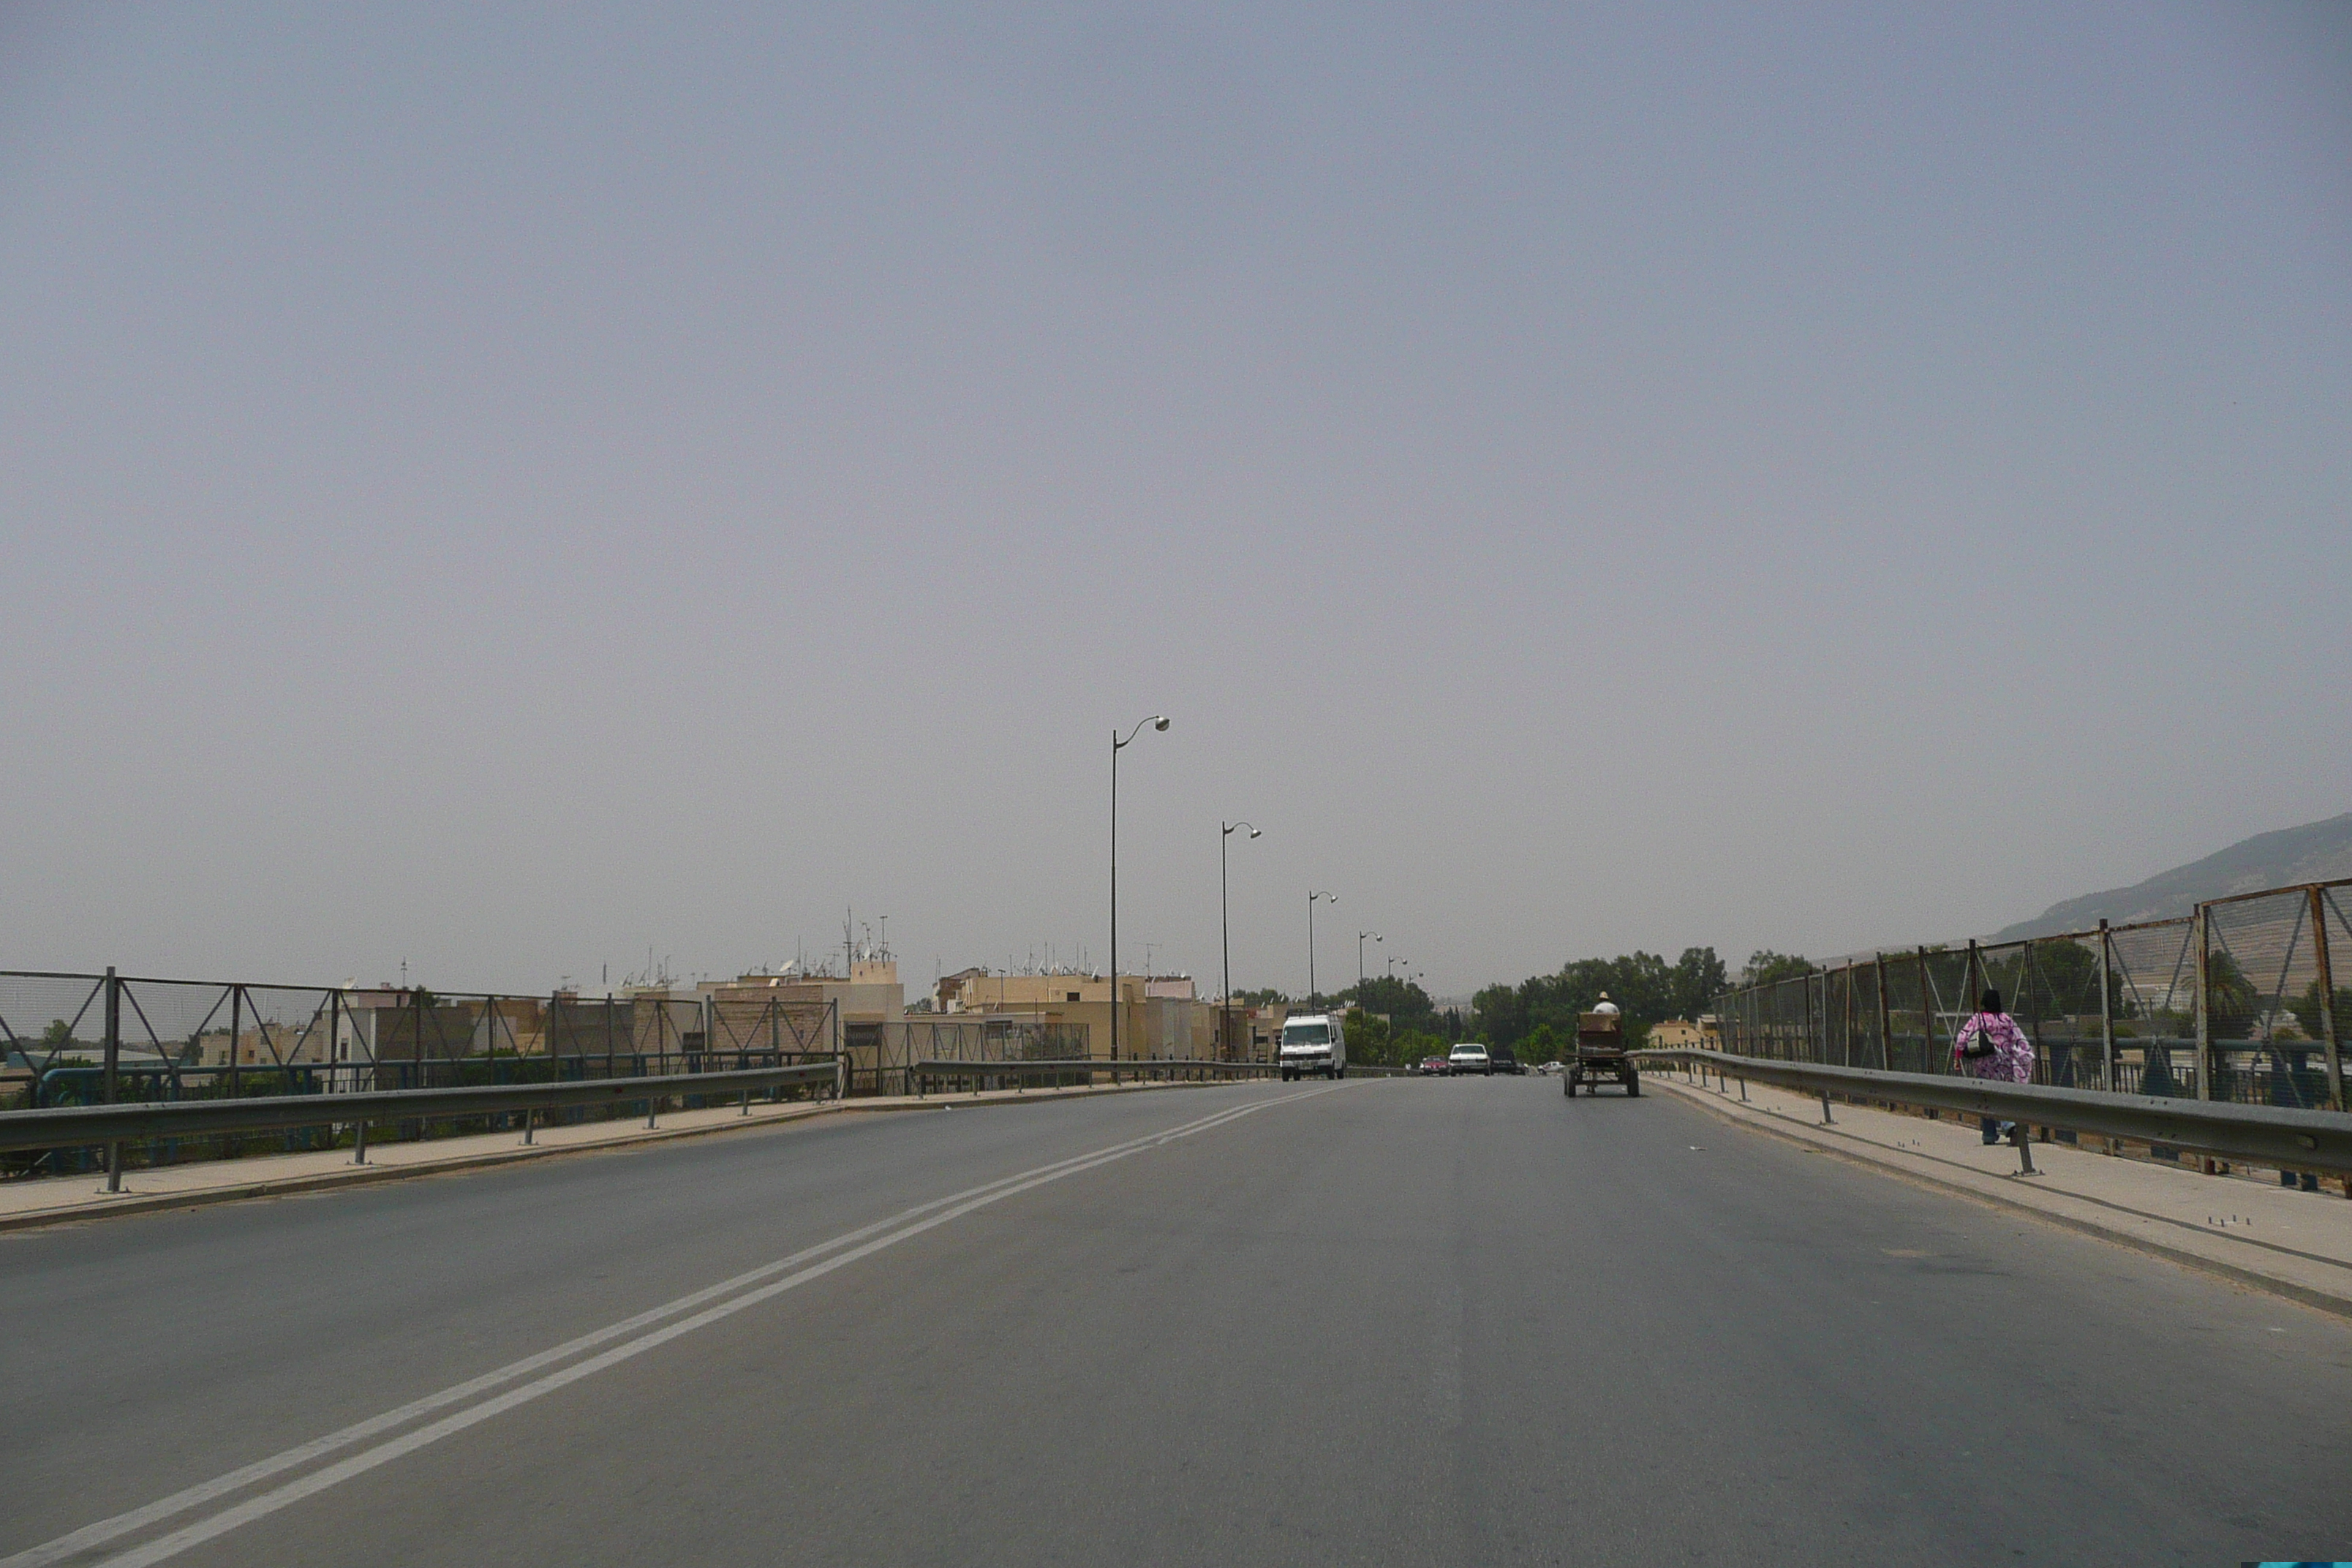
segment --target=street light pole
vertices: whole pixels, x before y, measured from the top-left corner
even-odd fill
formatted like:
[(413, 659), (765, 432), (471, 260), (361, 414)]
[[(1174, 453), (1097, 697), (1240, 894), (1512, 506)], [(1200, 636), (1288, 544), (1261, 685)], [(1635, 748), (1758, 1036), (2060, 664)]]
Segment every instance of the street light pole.
[(1318, 900), (1337, 905), (1336, 894), (1328, 891), (1310, 890), (1307, 896), (1307, 922), (1309, 943), (1310, 988), (1309, 1006), (1319, 1005), (1319, 992), (1316, 981), (1314, 926), (1314, 905)]
[(1159, 732), (1170, 729), (1170, 720), (1163, 715), (1155, 715), (1139, 721), (1122, 740), (1115, 727), (1112, 732), (1110, 805), (1109, 910), (1110, 962), (1110, 1059), (1118, 1059), (1120, 1000), (1117, 942), (1118, 919), (1118, 813), (1117, 792), (1118, 753), (1135, 740), (1147, 723)]
[(1363, 944), (1367, 939), (1384, 943), (1384, 937), (1376, 932), (1359, 931), (1359, 974), (1358, 1005), (1362, 1005), (1365, 981), (1364, 956)]
[(1221, 1051), (1228, 1059), (1232, 1059), (1233, 1044), (1232, 1039), (1229, 910), (1227, 889), (1227, 847), (1230, 836), (1238, 829), (1247, 828), (1250, 839), (1261, 837), (1260, 830), (1244, 821), (1226, 823), (1221, 819), (1220, 869), (1221, 910), (1221, 942), (1223, 970)]

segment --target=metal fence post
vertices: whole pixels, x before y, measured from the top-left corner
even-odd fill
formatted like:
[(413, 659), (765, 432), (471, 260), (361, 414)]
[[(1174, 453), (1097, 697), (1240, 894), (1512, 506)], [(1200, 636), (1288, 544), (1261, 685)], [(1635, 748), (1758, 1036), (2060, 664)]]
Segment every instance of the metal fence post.
[(231, 1014), (227, 1059), (229, 1067), (230, 1096), (234, 1098), (237, 1096), (240, 1085), (238, 1063), (242, 1026), (242, 1005), (244, 989), (243, 985), (233, 985), (231, 993)]
[(1884, 952), (1874, 953), (1874, 964), (1882, 1070), (1893, 1070), (1891, 1059), (1891, 1013), (1887, 994), (1887, 974)]
[(2319, 886), (2314, 885), (2307, 889), (2315, 943), (2321, 1029), (2331, 1107), (2340, 1111), (2346, 1109), (2334, 989), (2326, 920), (2329, 901)]
[(1843, 1066), (1853, 1067), (1854, 1024), (1854, 980), (1855, 967), (1850, 961), (1844, 969), (1843, 1037), (1841, 1055)]
[[(119, 1091), (120, 1042), (120, 983), (115, 967), (109, 965), (104, 973), (102, 1099), (105, 1105), (116, 1104)], [(119, 1193), (121, 1189), (121, 1143), (118, 1141), (106, 1144), (105, 1158), (108, 1193)]]
[(1916, 955), (1923, 1029), (1923, 1052), (1921, 1070), (1926, 1073), (1935, 1073), (1939, 1071), (1933, 1023), (1934, 1015), (1927, 952), (1922, 944), (1916, 950)]
[[(2116, 1085), (2116, 1048), (2112, 1004), (2112, 941), (2107, 920), (2099, 921), (2099, 985), (2103, 1060), (2101, 1087), (2104, 1091), (2113, 1092)], [(2109, 1152), (2113, 1152), (2114, 1140), (2109, 1139)]]
[(2050, 1072), (2046, 1051), (2042, 1048), (2041, 1000), (2035, 983), (2034, 945), (2032, 939), (2027, 939), (2021, 948), (2018, 968), (2019, 982), (2026, 1005), (2029, 1016), (2026, 1033), (2029, 1044), (2034, 1047), (2034, 1071), (2042, 1075), (2044, 1082), (2055, 1082), (2054, 1075)]
[(2210, 1046), (2209, 982), (2210, 945), (2209, 912), (2206, 905), (2197, 905), (2194, 922), (2196, 1001), (2195, 1005), (2196, 1089), (2199, 1100), (2211, 1100), (2209, 1060)]
[(1812, 1003), (1813, 977), (1809, 972), (1802, 979), (1803, 1025), (1804, 1049), (1810, 1058), (1819, 1060), (1814, 1055), (1814, 1018)]

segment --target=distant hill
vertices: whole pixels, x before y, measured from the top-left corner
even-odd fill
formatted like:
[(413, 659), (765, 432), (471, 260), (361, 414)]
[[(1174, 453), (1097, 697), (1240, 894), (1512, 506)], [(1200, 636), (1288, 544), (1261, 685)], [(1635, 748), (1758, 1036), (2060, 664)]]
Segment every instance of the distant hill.
[(2352, 876), (2352, 812), (2317, 823), (2255, 836), (2195, 862), (2159, 874), (2130, 887), (2083, 896), (2055, 904), (2037, 918), (2008, 927), (1987, 940), (1998, 942), (2094, 928), (2102, 918), (2116, 924), (2188, 915), (2198, 901), (2264, 889)]

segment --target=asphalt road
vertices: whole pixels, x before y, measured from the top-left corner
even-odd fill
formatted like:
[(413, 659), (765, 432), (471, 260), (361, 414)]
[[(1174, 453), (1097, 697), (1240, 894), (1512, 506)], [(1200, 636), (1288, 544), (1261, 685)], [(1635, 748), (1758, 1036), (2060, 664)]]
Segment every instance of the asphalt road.
[(323, 1195), (113, 1221), (0, 1238), (0, 1563), (402, 1564), (898, 1563), (2215, 1562), (2338, 1555), (2352, 1541), (2352, 1325), (1724, 1125), (1666, 1097), (1565, 1100), (1550, 1079), (1235, 1086), (1012, 1108), (865, 1117)]

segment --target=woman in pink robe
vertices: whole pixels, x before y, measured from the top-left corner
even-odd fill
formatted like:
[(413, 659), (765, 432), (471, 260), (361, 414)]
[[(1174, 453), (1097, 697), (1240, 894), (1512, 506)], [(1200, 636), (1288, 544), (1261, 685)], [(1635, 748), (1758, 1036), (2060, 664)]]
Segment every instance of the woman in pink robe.
[[(2002, 999), (1998, 989), (1987, 989), (1980, 998), (1979, 1010), (1961, 1026), (1955, 1038), (1953, 1056), (1957, 1070), (1982, 1079), (2024, 1083), (2032, 1079), (2035, 1056), (2034, 1046), (2012, 1017), (2002, 1010)], [(1983, 1143), (1990, 1146), (2015, 1131), (2015, 1124), (1987, 1116), (1981, 1118)], [(1983, 1046), (1990, 1046), (1991, 1050), (1979, 1054)]]

